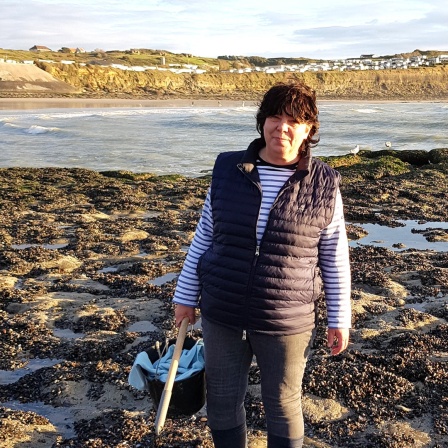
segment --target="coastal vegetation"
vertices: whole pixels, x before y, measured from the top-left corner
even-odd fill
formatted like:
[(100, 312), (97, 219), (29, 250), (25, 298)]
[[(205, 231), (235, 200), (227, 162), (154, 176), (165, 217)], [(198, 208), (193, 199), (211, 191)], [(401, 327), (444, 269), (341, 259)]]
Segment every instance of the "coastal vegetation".
[[(50, 59), (55, 62), (71, 59), (78, 63), (84, 63), (93, 65), (106, 64), (104, 65), (119, 64), (134, 66), (140, 65), (159, 66), (174, 64), (193, 64), (202, 69), (211, 70), (226, 70), (232, 68), (264, 67), (285, 64), (285, 65), (316, 62), (321, 62), (325, 60), (306, 57), (283, 57), (283, 56), (267, 58), (259, 56), (226, 55), (215, 58), (210, 58), (184, 53), (173, 53), (165, 50), (141, 49), (132, 49), (125, 51), (116, 50), (106, 51), (99, 49), (88, 52), (63, 47), (60, 51), (47, 51), (39, 52), (23, 50), (5, 49), (0, 49), (0, 59), (9, 60), (14, 60), (18, 62), (27, 60), (36, 61), (40, 59)], [(390, 59), (398, 57), (408, 58), (415, 56), (436, 57), (448, 53), (448, 51), (441, 51), (433, 50), (425, 51), (416, 49), (415, 51), (391, 55), (381, 56), (381, 58)]]
[(162, 56), (166, 65), (171, 64), (193, 64), (203, 68), (213, 68), (218, 69), (218, 60), (214, 58), (206, 58), (189, 54), (183, 53), (178, 54), (163, 50), (138, 49), (126, 51), (112, 50), (114, 51), (105, 51), (101, 49), (97, 49), (91, 52), (51, 51), (40, 52), (20, 50), (0, 49), (0, 58), (6, 60), (13, 60), (18, 62), (25, 61), (32, 61), (37, 62), (41, 59), (59, 62), (69, 59), (81, 64), (100, 65), (121, 64), (130, 66), (135, 65), (139, 65), (162, 66)]

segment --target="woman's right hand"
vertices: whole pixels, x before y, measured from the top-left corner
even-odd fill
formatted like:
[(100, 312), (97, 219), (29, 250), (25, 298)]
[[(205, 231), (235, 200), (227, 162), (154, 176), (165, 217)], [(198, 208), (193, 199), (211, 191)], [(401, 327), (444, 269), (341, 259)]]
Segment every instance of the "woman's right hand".
[(176, 304), (175, 307), (175, 317), (176, 327), (180, 327), (181, 323), (186, 316), (189, 320), (189, 322), (192, 326), (196, 321), (195, 310), (195, 307), (191, 307), (184, 305), (180, 304)]

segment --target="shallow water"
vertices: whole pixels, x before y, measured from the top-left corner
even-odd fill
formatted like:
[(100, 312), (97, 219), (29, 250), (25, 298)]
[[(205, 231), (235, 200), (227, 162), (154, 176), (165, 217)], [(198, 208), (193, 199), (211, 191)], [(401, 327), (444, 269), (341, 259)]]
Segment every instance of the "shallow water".
[(36, 358), (34, 359), (29, 359), (25, 367), (17, 369), (12, 371), (0, 370), (0, 385), (12, 384), (17, 381), (21, 378), (28, 374), (32, 373), (42, 368), (51, 367), (62, 362), (62, 359), (40, 359)]
[[(412, 229), (420, 230), (431, 229), (448, 229), (448, 222), (430, 222), (420, 223), (414, 220), (398, 220), (406, 226), (403, 227), (390, 227), (377, 224), (365, 223), (361, 224), (353, 223), (359, 225), (370, 233), (361, 239), (349, 242), (350, 246), (355, 247), (359, 245), (371, 245), (381, 247), (385, 247), (392, 250), (397, 251), (408, 249), (444, 251), (448, 251), (448, 242), (433, 242), (427, 241), (423, 235), (418, 233), (412, 233)], [(394, 247), (392, 245), (402, 243), (406, 247)]]
[(175, 273), (171, 272), (164, 275), (151, 280), (147, 283), (149, 283), (156, 286), (160, 286), (175, 279), (179, 274), (180, 273)]
[(72, 438), (76, 436), (76, 432), (73, 425), (75, 409), (67, 407), (63, 408), (59, 407), (56, 408), (50, 405), (47, 405), (41, 402), (27, 403), (21, 403), (17, 401), (3, 402), (2, 405), (10, 409), (29, 412), (30, 411), (47, 418), (56, 428), (59, 434), (60, 434), (65, 438)]

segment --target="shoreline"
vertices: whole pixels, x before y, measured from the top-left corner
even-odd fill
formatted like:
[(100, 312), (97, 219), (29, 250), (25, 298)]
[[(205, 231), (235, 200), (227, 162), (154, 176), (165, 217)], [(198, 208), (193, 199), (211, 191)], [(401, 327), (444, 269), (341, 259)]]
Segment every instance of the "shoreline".
[(209, 107), (213, 106), (220, 107), (237, 107), (243, 104), (247, 106), (251, 105), (256, 106), (256, 101), (228, 100), (209, 99), (205, 100), (179, 99), (166, 99), (162, 100), (156, 99), (145, 99), (95, 98), (0, 98), (0, 110), (16, 110), (37, 109), (60, 108), (90, 108), (111, 107), (124, 108), (128, 107), (135, 108), (144, 107), (148, 108), (167, 107), (179, 108), (184, 107)]
[[(186, 99), (178, 98), (172, 99), (110, 98), (47, 98), (38, 97), (34, 98), (0, 98), (0, 110), (28, 110), (41, 109), (64, 108), (143, 108), (176, 108), (199, 107), (257, 107), (257, 100), (215, 99)], [(348, 102), (370, 104), (395, 103), (448, 103), (448, 100), (403, 100), (395, 99), (391, 100), (377, 99), (328, 99), (322, 98), (318, 103)]]

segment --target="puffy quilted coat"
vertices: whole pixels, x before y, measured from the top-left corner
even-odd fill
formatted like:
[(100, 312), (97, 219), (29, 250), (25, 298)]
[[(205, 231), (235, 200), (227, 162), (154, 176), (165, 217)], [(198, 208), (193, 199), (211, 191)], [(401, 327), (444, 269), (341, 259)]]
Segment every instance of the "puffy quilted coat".
[(309, 156), (301, 157), (296, 171), (281, 189), (272, 207), (261, 243), (257, 244), (256, 229), (261, 201), (261, 184), (255, 164), (257, 155), (263, 144), (258, 138), (249, 147), (247, 151), (222, 153), (218, 156), (213, 172), (211, 191), (211, 199), (214, 224), (212, 245), (200, 258), (197, 269), (201, 285), (201, 312), (205, 318), (216, 323), (250, 332), (254, 331), (272, 334), (295, 334), (313, 328), (315, 324), (315, 302), (321, 290), (321, 283), (318, 266), (319, 262), (318, 244), (321, 232), (332, 220), (336, 195), (340, 177), (338, 173), (324, 163)]

